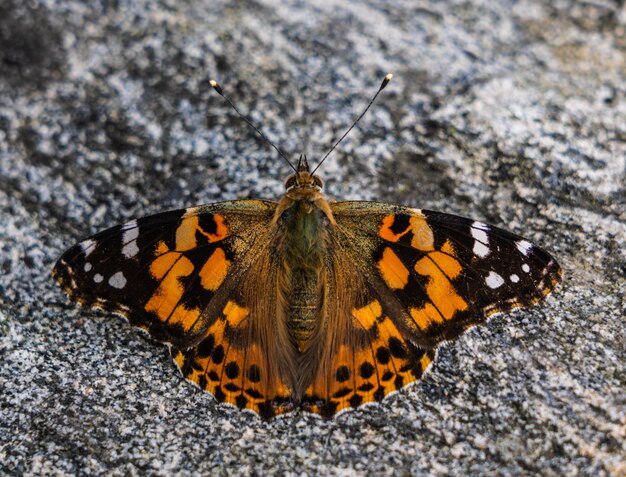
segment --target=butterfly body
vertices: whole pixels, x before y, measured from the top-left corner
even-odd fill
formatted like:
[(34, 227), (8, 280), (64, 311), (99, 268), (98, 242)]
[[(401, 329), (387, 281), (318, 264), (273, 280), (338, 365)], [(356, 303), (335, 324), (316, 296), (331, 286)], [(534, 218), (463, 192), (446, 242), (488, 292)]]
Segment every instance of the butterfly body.
[(322, 304), (322, 297), (324, 288), (323, 277), (323, 268), (328, 249), (328, 233), (326, 229), (325, 218), (320, 210), (316, 208), (309, 210), (308, 204), (297, 202), (289, 209), (284, 212), (283, 226), (285, 230), (283, 235), (282, 244), (278, 249), (283, 251), (283, 258), (280, 271), (282, 284), (280, 292), (286, 298), (287, 306), (286, 313), (288, 330), (293, 341), (301, 352), (305, 349), (314, 333), (316, 327), (318, 314)]
[(279, 288), (278, 292), (282, 299), (278, 304), (285, 309), (278, 312), (286, 317), (291, 342), (302, 352), (306, 349), (318, 325), (324, 290), (324, 266), (327, 259), (329, 244), (329, 227), (333, 226), (334, 220), (326, 202), (320, 192), (321, 184), (309, 172), (306, 158), (302, 158), (296, 175), (288, 178), (287, 193), (277, 208), (273, 222), (276, 230), (273, 234), (277, 241), (276, 249), (281, 259), (279, 267)]
[(377, 400), (419, 379), (434, 358), (437, 346), (495, 314), (538, 302), (552, 290), (560, 278), (560, 267), (548, 253), (518, 236), (480, 222), (451, 215), (376, 202), (327, 202), (321, 192), (322, 181), (310, 171), (305, 158), (301, 158), (295, 174), (286, 181), (286, 193), (279, 202), (248, 200), (217, 203), (137, 219), (97, 234), (69, 249), (57, 262), (53, 274), (74, 301), (120, 314), (168, 346), (183, 375), (214, 395), (216, 399), (269, 417), (299, 408), (329, 417), (342, 410)]

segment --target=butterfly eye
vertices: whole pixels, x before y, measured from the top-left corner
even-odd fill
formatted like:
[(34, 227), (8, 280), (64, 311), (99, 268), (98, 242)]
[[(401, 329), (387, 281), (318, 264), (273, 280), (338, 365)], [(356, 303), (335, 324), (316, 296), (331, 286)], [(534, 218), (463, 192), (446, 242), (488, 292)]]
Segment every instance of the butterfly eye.
[(321, 179), (318, 177), (317, 176), (313, 176), (313, 178), (314, 186), (320, 188), (320, 190), (323, 186), (323, 183)]
[(296, 178), (295, 176), (291, 176), (286, 180), (285, 184), (285, 188), (288, 190), (292, 188), (296, 185)]

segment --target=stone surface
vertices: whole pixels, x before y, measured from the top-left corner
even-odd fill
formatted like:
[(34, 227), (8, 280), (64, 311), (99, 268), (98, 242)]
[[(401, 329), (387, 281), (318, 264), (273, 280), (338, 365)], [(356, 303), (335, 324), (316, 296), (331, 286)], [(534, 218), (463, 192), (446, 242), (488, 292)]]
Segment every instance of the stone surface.
[[(151, 0), (83, 2), (78, 0), (3, 0), (0, 9), (0, 474), (232, 475), (624, 475), (626, 471), (625, 333), (626, 237), (626, 11), (622, 1), (518, 1), (280, 2), (271, 0), (238, 2)], [(497, 318), (443, 347), (431, 372), (423, 381), (376, 406), (347, 413), (330, 422), (297, 413), (269, 422), (216, 405), (210, 396), (181, 381), (163, 346), (144, 338), (119, 319), (81, 310), (69, 302), (49, 275), (56, 258), (78, 239), (119, 222), (157, 211), (224, 199), (279, 196), (288, 168), (206, 84), (212, 76), (287, 154), (320, 158), (363, 107), (387, 71), (396, 75), (378, 103), (321, 169), (330, 198), (373, 199), (453, 212), (499, 225), (528, 237), (554, 253), (564, 268), (564, 283), (543, 305)]]

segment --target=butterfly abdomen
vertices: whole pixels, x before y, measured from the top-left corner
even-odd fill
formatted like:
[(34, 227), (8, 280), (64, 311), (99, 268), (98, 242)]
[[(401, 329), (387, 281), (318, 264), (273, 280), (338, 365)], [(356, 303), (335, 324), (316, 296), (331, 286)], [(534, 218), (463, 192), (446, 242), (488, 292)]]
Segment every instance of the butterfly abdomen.
[(297, 201), (283, 214), (282, 221), (283, 230), (282, 249), (281, 291), (286, 300), (285, 307), (287, 321), (286, 325), (293, 342), (297, 344), (299, 350), (303, 351), (317, 328), (322, 301), (323, 291), (323, 276), (322, 272), (327, 251), (327, 221), (322, 211), (305, 201)]

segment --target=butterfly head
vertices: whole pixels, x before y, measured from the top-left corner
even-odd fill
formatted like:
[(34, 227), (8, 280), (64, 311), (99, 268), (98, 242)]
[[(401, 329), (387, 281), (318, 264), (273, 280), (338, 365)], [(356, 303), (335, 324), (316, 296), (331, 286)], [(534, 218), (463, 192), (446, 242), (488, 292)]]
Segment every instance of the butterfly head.
[(285, 183), (285, 187), (287, 191), (307, 189), (311, 190), (320, 191), (323, 185), (322, 180), (317, 176), (311, 173), (309, 165), (307, 160), (306, 155), (301, 154), (297, 165), (297, 169), (296, 173), (290, 176)]

